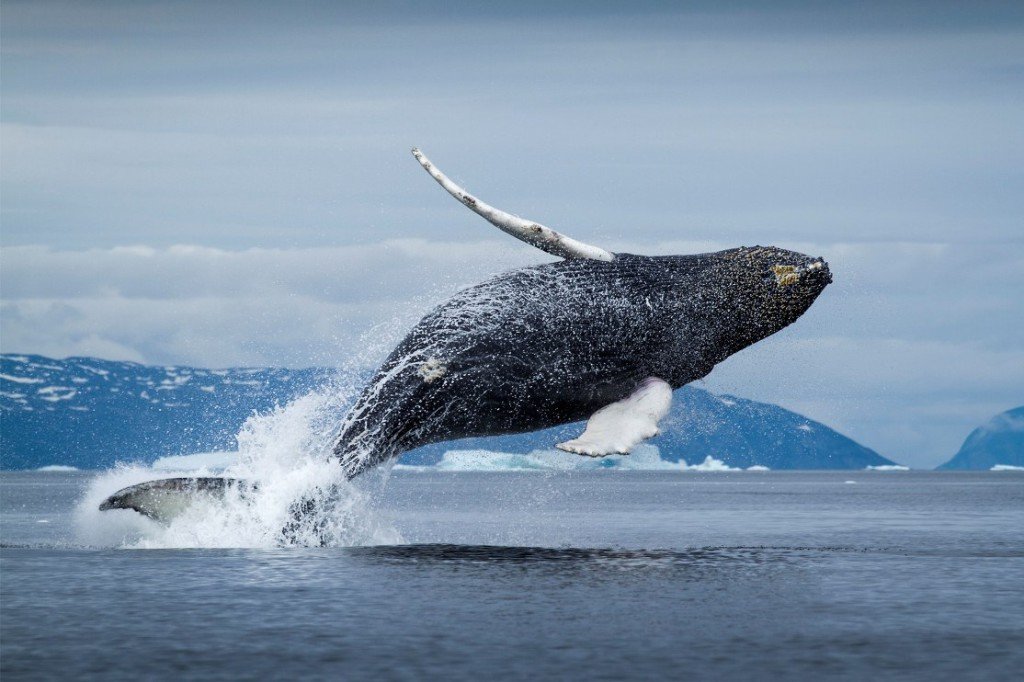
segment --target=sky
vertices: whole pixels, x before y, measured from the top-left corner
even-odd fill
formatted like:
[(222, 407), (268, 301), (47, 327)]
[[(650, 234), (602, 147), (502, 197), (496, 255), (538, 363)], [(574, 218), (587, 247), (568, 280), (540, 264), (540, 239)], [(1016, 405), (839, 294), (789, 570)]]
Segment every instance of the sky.
[(508, 269), (553, 259), (498, 232), (445, 195), (408, 154), (417, 145), (446, 173), (488, 202), (609, 250), (639, 253), (690, 253), (769, 243), (827, 258), (836, 281), (797, 324), (722, 363), (701, 386), (796, 409), (911, 467), (937, 465), (952, 456), (971, 429), (1024, 400), (1024, 5), (1020, 3), (774, 2), (628, 3), (390, 3), (62, 2), (5, 0), (0, 18), (0, 350), (56, 356), (85, 355), (158, 364), (311, 366), (374, 365), (431, 305), (459, 289)]

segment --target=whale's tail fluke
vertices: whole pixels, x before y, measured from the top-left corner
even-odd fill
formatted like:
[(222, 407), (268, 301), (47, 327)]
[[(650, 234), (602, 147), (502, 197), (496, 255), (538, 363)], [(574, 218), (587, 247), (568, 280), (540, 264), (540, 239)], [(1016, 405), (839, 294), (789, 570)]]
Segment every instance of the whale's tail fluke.
[(121, 509), (132, 510), (162, 523), (168, 523), (181, 514), (195, 501), (204, 497), (213, 500), (223, 499), (229, 491), (234, 491), (243, 496), (255, 490), (255, 484), (241, 479), (218, 477), (187, 477), (162, 479), (144, 482), (121, 489), (104, 500), (98, 508), (102, 511)]
[[(196, 503), (204, 501), (217, 502), (224, 500), (228, 495), (237, 495), (243, 500), (250, 499), (257, 490), (256, 483), (242, 479), (222, 477), (181, 477), (148, 481), (121, 489), (104, 500), (98, 508), (102, 511), (123, 509), (134, 511), (162, 524), (169, 524)], [(329, 544), (331, 506), (324, 501), (337, 495), (337, 487), (332, 485), (313, 491), (292, 503), (289, 510), (289, 519), (280, 531), (279, 540), (282, 545), (303, 545), (324, 546)]]
[(503, 231), (550, 254), (567, 259), (588, 259), (608, 261), (614, 260), (613, 254), (599, 247), (578, 241), (534, 221), (527, 220), (498, 209), (473, 196), (446, 176), (417, 148), (413, 148), (412, 153), (427, 172), (451, 195), (470, 209)]

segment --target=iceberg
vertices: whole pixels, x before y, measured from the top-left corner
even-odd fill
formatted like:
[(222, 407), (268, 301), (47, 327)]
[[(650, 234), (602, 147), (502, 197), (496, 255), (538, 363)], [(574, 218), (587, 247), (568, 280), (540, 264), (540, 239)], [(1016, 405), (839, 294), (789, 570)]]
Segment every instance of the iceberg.
[[(677, 462), (663, 459), (658, 448), (650, 445), (640, 445), (629, 455), (616, 455), (600, 458), (591, 458), (552, 449), (532, 451), (526, 454), (501, 452), (482, 449), (452, 450), (445, 452), (439, 463), (425, 466), (397, 464), (394, 469), (401, 471), (509, 472), (534, 471), (616, 470), (623, 471), (686, 471), (707, 472), (740, 471), (744, 469), (729, 466), (721, 460), (708, 455), (701, 463), (690, 465), (683, 460)], [(767, 467), (754, 466), (748, 470), (765, 471)]]

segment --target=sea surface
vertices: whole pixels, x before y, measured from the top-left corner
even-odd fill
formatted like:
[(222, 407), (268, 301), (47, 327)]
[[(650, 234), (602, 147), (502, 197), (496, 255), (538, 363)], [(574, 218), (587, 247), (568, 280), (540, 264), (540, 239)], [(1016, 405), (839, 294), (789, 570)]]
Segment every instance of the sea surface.
[(3, 472), (0, 477), (0, 671), (5, 682), (26, 679), (584, 679), (1019, 679), (1024, 666), (1024, 474), (1017, 472), (663, 472), (617, 471), (495, 473), (395, 471), (359, 513), (373, 516), (374, 534), (360, 536), (364, 546), (317, 548), (189, 548), (187, 535), (159, 548), (136, 535), (96, 543), (96, 527), (126, 510), (83, 516), (82, 506), (97, 473)]

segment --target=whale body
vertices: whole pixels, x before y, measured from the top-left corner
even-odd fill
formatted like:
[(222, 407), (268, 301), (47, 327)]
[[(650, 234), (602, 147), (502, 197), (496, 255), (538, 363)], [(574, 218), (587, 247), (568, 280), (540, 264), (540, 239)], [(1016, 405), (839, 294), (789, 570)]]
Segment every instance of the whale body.
[(773, 247), (752, 247), (699, 255), (651, 257), (617, 253), (612, 261), (574, 259), (515, 270), (458, 293), (423, 318), (385, 360), (350, 411), (334, 452), (351, 476), (418, 446), (445, 440), (531, 431), (585, 419), (601, 409), (629, 397), (647, 377), (662, 379), (673, 390), (707, 375), (719, 361), (796, 321), (831, 280), (823, 261)]
[[(658, 421), (668, 410), (672, 390), (706, 376), (718, 362), (797, 321), (832, 280), (825, 260), (770, 246), (745, 247), (698, 255), (648, 256), (609, 252), (487, 205), (451, 181), (417, 150), (412, 151), (423, 167), (456, 199), (506, 232), (563, 260), (510, 271), (460, 292), (423, 317), (383, 362), (345, 417), (331, 455), (350, 478), (416, 447), (457, 438), (527, 432), (590, 418), (581, 437), (556, 446), (591, 457), (628, 452), (635, 444), (658, 433)], [(120, 491), (103, 502), (103, 509), (130, 508), (158, 518), (150, 500), (200, 489), (206, 494), (220, 487), (245, 484), (229, 479), (196, 479), (196, 483), (154, 481)]]

